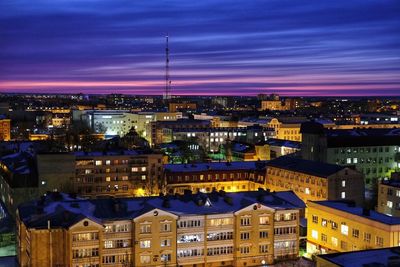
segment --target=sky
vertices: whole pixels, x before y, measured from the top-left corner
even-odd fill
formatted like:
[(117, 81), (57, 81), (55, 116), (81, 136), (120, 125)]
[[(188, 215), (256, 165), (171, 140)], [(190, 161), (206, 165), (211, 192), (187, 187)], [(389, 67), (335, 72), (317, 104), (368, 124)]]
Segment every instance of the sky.
[(165, 86), (165, 36), (169, 34), (172, 95), (255, 95), (261, 93), (277, 93), (281, 95), (312, 96), (374, 96), (400, 95), (400, 0), (338, 0), (334, 1), (312, 0), (248, 0), (244, 1), (226, 0), (177, 1), (145, 0), (34, 0), (1, 0), (0, 5), (0, 92), (39, 93), (73, 93), (106, 94), (112, 93), (158, 95), (163, 93)]

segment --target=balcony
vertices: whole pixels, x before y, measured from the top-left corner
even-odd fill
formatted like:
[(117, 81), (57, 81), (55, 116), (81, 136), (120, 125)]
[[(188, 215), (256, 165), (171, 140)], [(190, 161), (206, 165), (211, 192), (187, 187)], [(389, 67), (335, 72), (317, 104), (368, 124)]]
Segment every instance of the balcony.
[(133, 253), (133, 247), (125, 247), (123, 248), (103, 248), (102, 253), (102, 255), (111, 255), (124, 254), (128, 253), (129, 255), (132, 251)]
[(72, 247), (98, 247), (99, 245), (99, 240), (89, 240), (85, 241), (72, 241)]
[(76, 258), (72, 259), (72, 263), (75, 264), (82, 264), (86, 263), (89, 264), (93, 264), (100, 263), (100, 257), (96, 256), (97, 257), (90, 257), (80, 258)]
[(111, 232), (107, 233), (104, 233), (104, 240), (111, 239), (128, 239), (132, 238), (132, 233), (130, 232)]

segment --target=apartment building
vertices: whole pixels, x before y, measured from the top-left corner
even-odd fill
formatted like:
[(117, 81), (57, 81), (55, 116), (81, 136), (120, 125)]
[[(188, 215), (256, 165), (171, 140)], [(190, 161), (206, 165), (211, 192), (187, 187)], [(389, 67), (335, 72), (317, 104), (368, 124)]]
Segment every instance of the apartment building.
[(76, 198), (60, 193), (50, 193), (39, 200), (23, 204), (19, 207), (17, 221), (18, 259), (20, 266), (70, 266), (74, 267), (87, 266), (93, 267), (102, 266), (195, 266), (258, 266), (273, 263), (280, 260), (297, 258), (299, 254), (299, 209), (303, 207), (295, 206), (296, 197), (293, 192), (279, 195), (263, 191), (232, 193), (219, 192), (188, 194), (181, 196), (169, 196), (113, 199), (109, 198), (88, 200)]
[(40, 153), (33, 155), (27, 152), (20, 152), (8, 155), (0, 158), (0, 196), (10, 213), (14, 215), (16, 209), (19, 204), (36, 198), (49, 191), (60, 191), (74, 193), (87, 197), (112, 196), (116, 197), (139, 196), (158, 194), (163, 175), (162, 154), (151, 153), (138, 150), (122, 150), (121, 151), (91, 152), (59, 153)]
[(187, 128), (173, 129), (168, 133), (171, 134), (173, 141), (180, 140), (196, 140), (198, 143), (200, 145), (208, 151), (214, 152), (220, 149), (221, 145), (225, 145), (229, 141), (237, 141), (246, 142), (250, 144), (254, 144), (264, 142), (270, 138), (274, 138), (274, 133), (273, 129), (263, 127), (259, 125), (254, 125), (252, 126), (235, 128), (229, 127), (222, 127), (220, 128), (214, 127), (198, 129)]
[(182, 193), (186, 190), (190, 190), (194, 192), (210, 192), (214, 190), (223, 190), (227, 192), (232, 192), (256, 190), (259, 188), (264, 188), (266, 161), (247, 161), (245, 162), (214, 162), (206, 163), (184, 164), (168, 164), (164, 165), (164, 182), (167, 193)]
[(265, 183), (266, 188), (272, 191), (281, 191), (292, 190), (306, 203), (311, 200), (313, 201), (320, 200), (338, 200), (342, 199), (355, 201), (359, 205), (363, 204), (364, 198), (364, 179), (361, 173), (348, 167), (306, 160), (290, 156), (282, 156), (266, 163), (267, 167)]
[(376, 210), (381, 213), (383, 213), (391, 216), (400, 217), (400, 173), (393, 173), (391, 179), (381, 181), (378, 186), (378, 197)]
[(8, 141), (11, 139), (11, 135), (10, 131), (11, 127), (11, 120), (7, 118), (4, 116), (0, 115), (0, 141)]
[(325, 129), (321, 124), (313, 122), (307, 122), (302, 125), (301, 131), (303, 135), (302, 149), (301, 152), (304, 159), (319, 161), (335, 164), (353, 166), (365, 175), (365, 183), (368, 188), (371, 188), (379, 178), (389, 178), (392, 172), (399, 170), (400, 166), (400, 129), (396, 128), (366, 129), (351, 129), (347, 130)]
[(75, 175), (73, 183), (73, 191), (83, 196), (94, 197), (106, 195), (107, 196), (115, 196), (119, 197), (128, 196), (140, 196), (158, 194), (163, 172), (162, 158), (162, 154), (143, 153), (135, 150), (126, 150), (122, 151), (92, 152), (75, 152)]
[(357, 206), (354, 202), (332, 201), (308, 201), (307, 228), (307, 252), (311, 254), (322, 254), (336, 252), (346, 252), (370, 249), (400, 246), (400, 218), (393, 217)]

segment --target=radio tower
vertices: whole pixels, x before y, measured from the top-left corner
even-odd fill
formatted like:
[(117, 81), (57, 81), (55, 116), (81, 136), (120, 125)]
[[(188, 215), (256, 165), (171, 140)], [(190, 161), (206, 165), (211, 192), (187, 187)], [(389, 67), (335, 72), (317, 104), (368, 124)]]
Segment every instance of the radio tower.
[(166, 61), (165, 78), (165, 90), (164, 99), (167, 100), (171, 99), (171, 82), (169, 72), (169, 37), (167, 34), (166, 39)]

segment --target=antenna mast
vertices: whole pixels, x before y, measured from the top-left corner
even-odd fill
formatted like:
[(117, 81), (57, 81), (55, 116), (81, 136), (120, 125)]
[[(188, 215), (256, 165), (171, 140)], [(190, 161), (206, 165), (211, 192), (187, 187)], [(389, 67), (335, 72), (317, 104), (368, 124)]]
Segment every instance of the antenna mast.
[(166, 39), (166, 58), (165, 75), (165, 92), (164, 99), (167, 100), (171, 98), (171, 83), (169, 71), (169, 37), (167, 34)]

